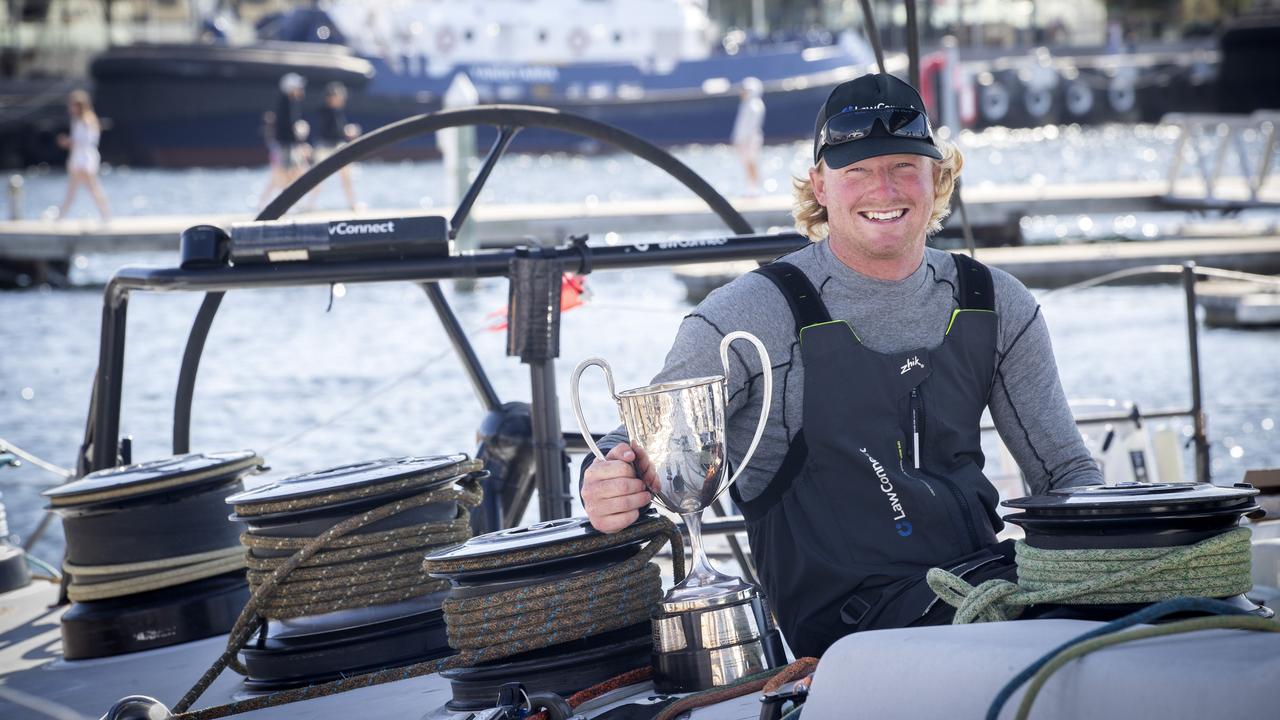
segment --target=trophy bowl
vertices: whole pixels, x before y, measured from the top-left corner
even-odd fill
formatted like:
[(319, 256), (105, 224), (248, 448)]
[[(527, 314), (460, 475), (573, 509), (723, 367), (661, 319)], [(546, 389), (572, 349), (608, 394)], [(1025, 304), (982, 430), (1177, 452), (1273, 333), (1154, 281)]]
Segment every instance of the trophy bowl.
[[(611, 368), (601, 357), (588, 358), (577, 366), (571, 380), (572, 405), (584, 439), (599, 460), (606, 459), (589, 431), (580, 406), (579, 385), (582, 372), (593, 365), (603, 369), (635, 456), (633, 467), (660, 507), (680, 515), (687, 528), (692, 559), (686, 577), (666, 592), (653, 617), (655, 686), (665, 692), (686, 692), (725, 684), (766, 668), (765, 635), (778, 636), (757, 589), (740, 578), (721, 573), (711, 565), (702, 544), (701, 513), (733, 483), (748, 464), (762, 436), (770, 408), (772, 379), (768, 354), (758, 337), (740, 331), (727, 334), (719, 346), (724, 375), (665, 382), (616, 393)], [(759, 354), (764, 373), (763, 402), (756, 431), (739, 467), (732, 475), (726, 472), (725, 411), (729, 345), (738, 338), (751, 342)]]

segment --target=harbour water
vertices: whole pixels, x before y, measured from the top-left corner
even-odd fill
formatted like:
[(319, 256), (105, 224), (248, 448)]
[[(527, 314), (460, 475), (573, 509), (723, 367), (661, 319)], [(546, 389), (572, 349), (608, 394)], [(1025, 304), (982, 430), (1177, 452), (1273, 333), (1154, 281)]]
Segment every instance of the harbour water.
[[(192, 448), (206, 451), (251, 448), (265, 456), (273, 477), (383, 456), (471, 451), (482, 412), (421, 290), (408, 284), (323, 288), (229, 293), (212, 331), (199, 375), (193, 413)], [(174, 264), (176, 255), (86, 257), (77, 261), (78, 290), (0, 293), (0, 437), (63, 467), (74, 467), (96, 365), (102, 282), (121, 264)], [(1129, 399), (1145, 410), (1190, 406), (1183, 297), (1174, 285), (1099, 288), (1047, 296), (1043, 303), (1068, 397)], [(621, 387), (642, 384), (660, 367), (665, 349), (688, 306), (682, 286), (667, 269), (593, 274), (587, 304), (565, 314), (558, 371), (562, 423), (575, 430), (567, 392), (568, 373), (588, 354), (609, 358)], [(1280, 466), (1280, 372), (1280, 331), (1202, 329), (1201, 354), (1215, 481), (1237, 482), (1248, 468)], [(1023, 131), (991, 131), (963, 137), (968, 183), (1059, 182), (1163, 177), (1174, 141), (1150, 126), (1115, 126), (1101, 129), (1047, 128)], [(121, 433), (133, 436), (135, 461), (169, 454), (173, 398), (182, 348), (199, 300), (196, 295), (135, 293), (130, 305)], [(631, 157), (512, 156), (501, 163), (480, 202), (529, 202), (676, 196), (686, 192), (673, 181)], [(266, 169), (162, 171), (115, 168), (103, 181), (117, 214), (250, 212), (257, 201)], [(506, 282), (481, 280), (472, 291), (445, 288), (503, 400), (528, 399), (528, 369), (504, 355), (504, 333), (491, 329), (506, 303)], [(445, 209), (443, 175), (437, 163), (366, 164), (356, 169), (358, 189), (370, 207)], [(0, 485), (12, 532), (23, 537), (40, 518), (40, 491), (60, 481), (50, 473), (26, 463), (22, 468), (0, 468)], [(1040, 219), (1044, 236), (1118, 235), (1158, 236), (1190, 216), (1164, 214), (1136, 218)], [(740, 168), (726, 147), (692, 147), (676, 154), (729, 196), (744, 192)], [(767, 191), (785, 191), (789, 176), (806, 167), (806, 144), (767, 148)], [(27, 214), (60, 201), (64, 176), (36, 171), (26, 177)], [(603, 430), (616, 422), (602, 381), (588, 377), (583, 393), (592, 427)], [(55, 527), (37, 547), (37, 555), (53, 560), (60, 554), (61, 536)], [(321, 209), (341, 204), (340, 188), (325, 186), (315, 202)], [(1245, 218), (1275, 225), (1273, 214), (1254, 212)], [(93, 212), (83, 195), (73, 216)], [(1190, 433), (1188, 421), (1171, 422), (1179, 433)], [(636, 235), (608, 240), (628, 242), (647, 239)], [(1183, 464), (1190, 476), (1190, 450)]]

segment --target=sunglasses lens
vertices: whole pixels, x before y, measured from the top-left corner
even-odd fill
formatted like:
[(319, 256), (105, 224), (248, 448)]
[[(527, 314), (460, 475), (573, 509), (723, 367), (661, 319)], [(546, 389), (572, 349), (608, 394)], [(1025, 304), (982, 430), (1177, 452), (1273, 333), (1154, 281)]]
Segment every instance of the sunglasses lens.
[(894, 110), (884, 119), (888, 130), (892, 135), (922, 139), (929, 137), (930, 131), (927, 118), (924, 114), (914, 110)]
[(877, 121), (881, 122), (889, 133), (896, 136), (927, 140), (930, 136), (930, 127), (926, 116), (917, 110), (906, 108), (880, 108), (873, 110), (850, 111), (830, 117), (824, 129), (824, 145), (836, 145), (861, 139), (871, 134), (874, 125)]
[(860, 139), (870, 134), (875, 117), (869, 114), (857, 113), (842, 113), (831, 118), (828, 122), (824, 132), (826, 145), (836, 145)]

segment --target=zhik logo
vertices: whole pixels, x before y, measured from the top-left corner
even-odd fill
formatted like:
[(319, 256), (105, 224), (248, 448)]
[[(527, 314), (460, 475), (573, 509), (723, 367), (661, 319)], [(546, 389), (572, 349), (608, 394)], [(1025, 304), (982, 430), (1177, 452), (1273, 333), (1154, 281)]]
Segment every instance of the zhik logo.
[(923, 363), (919, 360), (918, 356), (912, 356), (900, 369), (900, 375), (905, 374), (913, 368), (918, 368), (923, 369), (924, 367)]

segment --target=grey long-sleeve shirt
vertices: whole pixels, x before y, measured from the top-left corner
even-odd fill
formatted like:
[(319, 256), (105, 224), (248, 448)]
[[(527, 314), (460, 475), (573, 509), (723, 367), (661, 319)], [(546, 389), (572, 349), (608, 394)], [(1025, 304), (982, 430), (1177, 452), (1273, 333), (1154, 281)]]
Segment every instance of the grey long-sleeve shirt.
[[(1034, 297), (1016, 278), (992, 267), (999, 323), (996, 374), (988, 406), (997, 430), (1024, 473), (1034, 494), (1056, 487), (1101, 483), (1101, 474), (1084, 445), (1069, 410), (1054, 360), (1048, 330)], [(727, 333), (742, 329), (759, 337), (769, 353), (774, 382), (770, 418), (754, 457), (737, 481), (739, 493), (748, 501), (761, 493), (779, 468), (792, 438), (802, 425), (804, 373), (793, 316), (783, 296), (767, 278), (749, 272), (713, 292), (684, 319), (655, 383), (723, 373), (717, 347)], [(956, 268), (948, 253), (927, 247), (921, 266), (903, 281), (882, 281), (859, 274), (837, 259), (824, 240), (781, 258), (801, 269), (819, 291), (833, 319), (847, 321), (867, 348), (885, 354), (941, 344), (956, 301)], [(758, 355), (749, 343), (738, 341), (731, 346), (727, 417), (728, 458), (738, 466), (758, 423), (763, 390)], [(600, 444), (604, 451), (626, 439), (625, 430), (619, 427)]]

